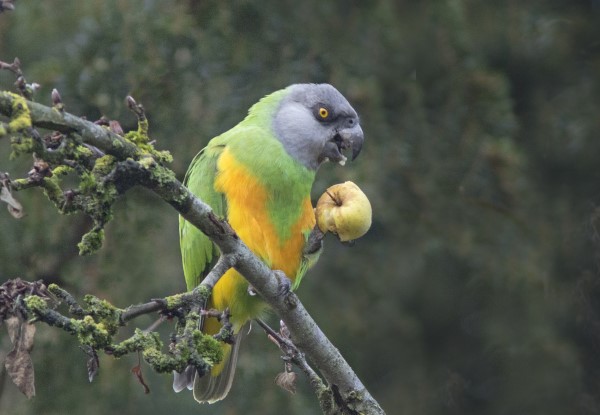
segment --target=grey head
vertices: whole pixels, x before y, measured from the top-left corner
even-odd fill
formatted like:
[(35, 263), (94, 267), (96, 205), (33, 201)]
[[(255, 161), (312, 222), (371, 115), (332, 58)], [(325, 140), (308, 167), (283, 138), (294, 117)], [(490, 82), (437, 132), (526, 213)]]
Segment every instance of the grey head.
[(286, 88), (287, 93), (281, 101), (274, 117), (273, 124), (275, 134), (290, 155), (309, 169), (316, 170), (325, 161), (335, 162), (344, 165), (347, 158), (343, 155), (344, 151), (351, 149), (352, 153), (351, 159), (354, 160), (360, 152), (364, 141), (364, 135), (359, 123), (358, 115), (343, 95), (332, 86), (328, 84), (295, 84)]

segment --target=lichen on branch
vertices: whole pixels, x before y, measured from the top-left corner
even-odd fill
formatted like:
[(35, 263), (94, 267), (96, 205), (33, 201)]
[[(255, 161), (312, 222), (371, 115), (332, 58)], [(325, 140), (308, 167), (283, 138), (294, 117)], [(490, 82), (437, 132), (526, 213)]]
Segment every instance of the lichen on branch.
[[(122, 194), (137, 183), (129, 174), (118, 174), (124, 170), (130, 170), (133, 161), (137, 170), (147, 170), (147, 175), (137, 174), (132, 177), (153, 176), (154, 180), (161, 182), (174, 179), (174, 174), (163, 166), (173, 160), (169, 152), (156, 150), (148, 134), (149, 125), (142, 106), (137, 104), (131, 97), (127, 99), (129, 106), (138, 118), (138, 129), (124, 134), (117, 121), (83, 124), (88, 129), (103, 129), (111, 136), (113, 145), (109, 154), (98, 148), (83, 142), (83, 135), (91, 133), (83, 128), (58, 129), (43, 135), (38, 132), (32, 122), (30, 106), (36, 108), (22, 96), (8, 92), (0, 92), (0, 105), (2, 112), (9, 117), (8, 123), (0, 123), (0, 137), (11, 134), (12, 157), (32, 154), (34, 163), (27, 177), (10, 181), (11, 190), (15, 191), (39, 186), (62, 214), (81, 212), (92, 218), (93, 226), (82, 238), (78, 246), (81, 255), (92, 254), (102, 247), (104, 239), (104, 227), (113, 218), (113, 205)], [(54, 118), (63, 119), (69, 116), (60, 101), (60, 111), (53, 107), (51, 117), (43, 115), (42, 119)], [(78, 185), (66, 188), (63, 183), (66, 175), (78, 179)], [(58, 92), (54, 90), (53, 101), (57, 100)], [(118, 152), (123, 148), (128, 148), (126, 152)]]
[(11, 133), (18, 133), (32, 126), (30, 111), (25, 98), (17, 94), (9, 92), (4, 92), (5, 94), (9, 94), (12, 99), (12, 103), (10, 111), (10, 121), (7, 123), (0, 123), (0, 136)]
[[(83, 350), (91, 351), (92, 356), (97, 351), (102, 351), (116, 358), (132, 353), (139, 353), (146, 362), (156, 371), (160, 373), (180, 372), (190, 365), (195, 366), (200, 373), (204, 373), (223, 359), (223, 352), (220, 346), (222, 334), (213, 336), (202, 333), (199, 329), (200, 314), (189, 309), (205, 302), (210, 292), (206, 287), (194, 291), (154, 300), (150, 303), (138, 306), (138, 310), (144, 310), (133, 315), (130, 311), (134, 306), (125, 309), (121, 309), (104, 300), (91, 295), (85, 295), (81, 306), (70, 293), (55, 284), (51, 284), (47, 287), (40, 282), (31, 283), (17, 279), (8, 281), (0, 286), (0, 323), (16, 317), (24, 322), (40, 321), (63, 330), (76, 337)], [(136, 329), (132, 336), (120, 342), (114, 341), (120, 328), (126, 325), (133, 317), (158, 311), (164, 315), (177, 317), (176, 331), (171, 335), (171, 343), (166, 351), (158, 333)], [(59, 311), (63, 302), (67, 305), (67, 313)]]

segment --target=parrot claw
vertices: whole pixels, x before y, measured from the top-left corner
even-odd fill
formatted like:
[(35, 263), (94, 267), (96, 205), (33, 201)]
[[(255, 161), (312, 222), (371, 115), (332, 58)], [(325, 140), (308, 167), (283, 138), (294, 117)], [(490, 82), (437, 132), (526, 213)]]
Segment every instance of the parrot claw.
[(282, 271), (278, 270), (274, 270), (275, 276), (277, 277), (278, 283), (278, 295), (283, 296), (287, 296), (291, 291), (292, 284), (289, 278)]
[(256, 290), (251, 286), (253, 285), (248, 285), (248, 287), (247, 291), (250, 296), (256, 296), (257, 294)]
[(303, 250), (304, 255), (308, 255), (313, 254), (317, 252), (323, 248), (323, 240), (325, 235), (319, 228), (317, 224), (315, 226), (309, 235)]

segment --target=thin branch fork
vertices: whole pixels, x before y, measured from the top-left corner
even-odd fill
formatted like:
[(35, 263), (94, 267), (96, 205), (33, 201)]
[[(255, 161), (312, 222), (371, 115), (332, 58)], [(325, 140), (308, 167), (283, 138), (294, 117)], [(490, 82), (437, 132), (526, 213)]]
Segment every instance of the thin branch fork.
[[(210, 291), (223, 274), (235, 265), (235, 256), (231, 255), (221, 255), (213, 268), (197, 288), (189, 292), (179, 295), (182, 303), (200, 303), (202, 286)], [(131, 306), (124, 310), (121, 316), (121, 321), (125, 323), (142, 315), (149, 314), (155, 312), (163, 311), (168, 309), (167, 299), (154, 299), (149, 302), (142, 304)]]

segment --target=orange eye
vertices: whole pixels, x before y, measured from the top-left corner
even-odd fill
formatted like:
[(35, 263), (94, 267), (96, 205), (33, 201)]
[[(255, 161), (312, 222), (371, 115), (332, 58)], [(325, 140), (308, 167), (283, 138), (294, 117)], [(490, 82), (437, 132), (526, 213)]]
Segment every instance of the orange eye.
[(320, 117), (324, 119), (328, 118), (329, 112), (326, 108), (322, 107), (320, 107), (318, 112)]

